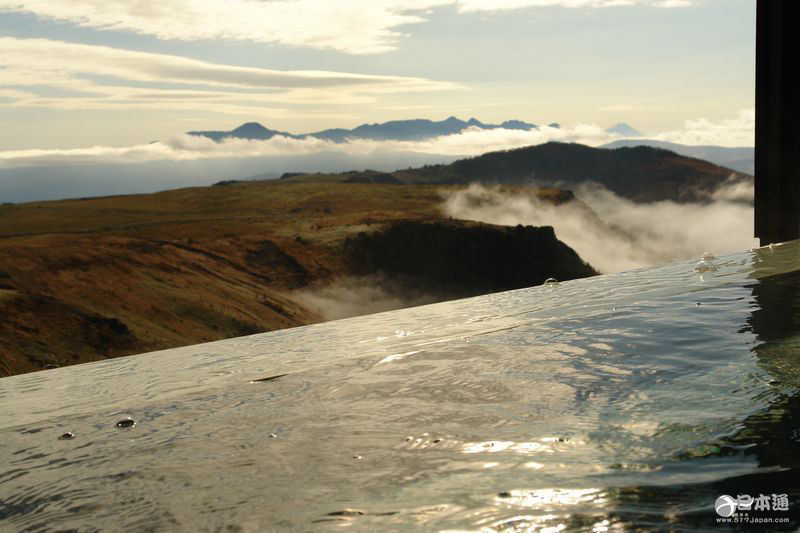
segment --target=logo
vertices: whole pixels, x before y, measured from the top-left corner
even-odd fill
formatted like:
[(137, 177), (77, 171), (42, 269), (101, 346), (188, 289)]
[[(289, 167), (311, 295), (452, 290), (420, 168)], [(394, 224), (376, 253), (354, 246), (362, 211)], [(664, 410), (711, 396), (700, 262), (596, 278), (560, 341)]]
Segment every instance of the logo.
[(755, 511), (788, 511), (789, 505), (787, 494), (777, 494), (767, 495), (761, 494), (755, 498), (749, 495), (743, 494), (735, 498), (728, 495), (723, 495), (717, 498), (715, 505), (715, 509), (718, 515), (725, 518), (733, 516), (738, 510), (745, 511), (750, 511), (751, 509)]
[(738, 500), (728, 495), (722, 495), (716, 500), (715, 507), (717, 514), (723, 517), (729, 517), (734, 514), (737, 508)]

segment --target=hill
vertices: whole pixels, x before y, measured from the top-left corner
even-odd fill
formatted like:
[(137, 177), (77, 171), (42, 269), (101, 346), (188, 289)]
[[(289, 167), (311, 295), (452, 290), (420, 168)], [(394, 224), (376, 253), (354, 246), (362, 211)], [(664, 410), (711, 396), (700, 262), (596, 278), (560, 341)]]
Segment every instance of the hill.
[[(307, 298), (348, 278), (356, 285), (391, 295), (394, 307), (539, 284), (549, 276), (562, 280), (596, 274), (570, 249), (557, 240), (551, 228), (511, 228), (447, 219), (440, 212), (442, 186), (353, 183), (310, 184), (256, 181), (213, 187), (182, 189), (147, 195), (120, 196), (0, 206), (0, 376), (191, 344), (318, 322), (326, 317)], [(520, 189), (518, 194), (531, 194), (549, 202), (572, 196), (563, 191)]]
[[(446, 165), (427, 165), (421, 168), (382, 173), (403, 183), (426, 184), (464, 184), (473, 182), (522, 186), (536, 184), (541, 186), (570, 188), (587, 181), (599, 183), (620, 196), (639, 202), (670, 200), (680, 202), (703, 201), (708, 199), (710, 193), (734, 174), (732, 170), (698, 159), (686, 157), (667, 150), (647, 146), (623, 147), (614, 149), (594, 148), (578, 144), (550, 142), (541, 145), (488, 153), (480, 156), (458, 160)], [(319, 181), (333, 182), (357, 179), (363, 174), (352, 172), (337, 174), (310, 174), (288, 176), (285, 180), (298, 182)], [(739, 175), (743, 179), (749, 179), (748, 175)]]
[(612, 148), (643, 146), (649, 146), (669, 150), (681, 155), (701, 159), (750, 175), (754, 175), (754, 147), (728, 147), (709, 145), (687, 145), (657, 140), (637, 139), (635, 140), (619, 140), (601, 146), (601, 148)]

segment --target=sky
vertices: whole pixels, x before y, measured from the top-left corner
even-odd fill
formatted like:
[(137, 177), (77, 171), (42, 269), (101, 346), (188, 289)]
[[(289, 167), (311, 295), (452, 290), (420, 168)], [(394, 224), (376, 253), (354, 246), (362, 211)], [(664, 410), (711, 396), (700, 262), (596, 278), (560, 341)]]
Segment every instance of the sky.
[[(254, 120), (270, 128), (296, 133), (408, 118), (446, 119), (450, 115), (496, 123), (515, 118), (539, 124), (561, 123), (563, 130), (527, 133), (468, 133), (426, 145), (393, 145), (395, 149), (461, 155), (555, 138), (597, 144), (607, 139), (604, 128), (626, 121), (649, 137), (689, 144), (752, 145), (754, 113), (755, 0), (76, 0), (0, 0), (0, 167), (98, 157), (105, 163), (208, 157), (227, 157), (314, 152), (320, 145), (279, 140), (263, 145), (245, 142), (221, 148), (180, 136), (188, 130), (226, 130)], [(386, 149), (385, 145), (360, 145), (349, 150)]]

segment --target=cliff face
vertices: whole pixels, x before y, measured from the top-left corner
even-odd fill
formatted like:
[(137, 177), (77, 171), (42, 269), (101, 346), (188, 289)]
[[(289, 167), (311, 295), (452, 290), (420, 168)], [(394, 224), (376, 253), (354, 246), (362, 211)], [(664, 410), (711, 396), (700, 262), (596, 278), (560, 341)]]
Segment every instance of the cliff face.
[[(323, 320), (322, 310), (311, 307), (299, 294), (322, 290), (349, 276), (355, 284), (368, 282), (385, 292), (407, 291), (410, 286), (423, 296), (419, 300), (397, 299), (396, 307), (536, 284), (551, 276), (561, 280), (593, 274), (571, 250), (555, 239), (551, 228), (507, 228), (462, 221), (445, 221), (440, 211), (442, 186), (371, 184), (252, 182), (218, 187), (186, 189), (153, 194), (0, 206), (0, 376), (180, 346), (313, 323)], [(526, 189), (519, 194), (536, 194), (544, 201), (557, 202), (570, 195)]]
[(346, 263), (353, 274), (361, 275), (378, 274), (401, 280), (411, 288), (431, 294), (446, 294), (455, 297), (464, 297), (542, 284), (548, 278), (567, 280), (597, 275), (596, 271), (582, 260), (572, 249), (557, 239), (552, 227), (538, 227), (526, 226), (506, 227), (455, 221), (420, 222), (416, 221), (397, 221), (378, 231), (358, 234), (347, 239), (344, 245)]

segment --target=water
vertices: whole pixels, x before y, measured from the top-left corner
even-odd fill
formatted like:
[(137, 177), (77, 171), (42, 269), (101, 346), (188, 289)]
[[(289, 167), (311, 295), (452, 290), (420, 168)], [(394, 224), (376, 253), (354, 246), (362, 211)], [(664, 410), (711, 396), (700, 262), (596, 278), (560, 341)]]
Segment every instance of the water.
[(797, 529), (800, 521), (800, 247), (797, 242), (714, 259), (715, 271), (695, 272), (694, 261), (538, 287), (2, 379), (0, 385), (0, 530), (168, 530), (205, 531), (324, 530), (344, 526), (357, 530), (697, 530), (720, 531), (713, 503), (720, 496), (788, 494), (788, 511), (752, 511), (749, 517), (789, 519), (762, 529)]

